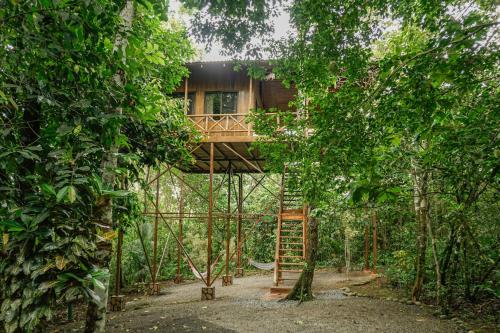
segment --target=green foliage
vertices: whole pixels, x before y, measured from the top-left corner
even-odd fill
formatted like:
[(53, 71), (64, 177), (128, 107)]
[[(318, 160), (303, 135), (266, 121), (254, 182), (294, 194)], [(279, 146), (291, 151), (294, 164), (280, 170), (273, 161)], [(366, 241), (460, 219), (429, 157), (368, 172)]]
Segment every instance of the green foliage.
[[(39, 330), (50, 317), (56, 303), (71, 301), (79, 296), (96, 303), (101, 302), (93, 290), (101, 288), (102, 267), (95, 267), (98, 243), (115, 237), (115, 232), (100, 232), (96, 220), (96, 209), (104, 200), (115, 200), (115, 221), (126, 224), (137, 218), (141, 211), (136, 195), (125, 191), (125, 183), (134, 183), (140, 178), (143, 166), (176, 160), (187, 156), (185, 145), (192, 135), (192, 131), (177, 105), (165, 95), (174, 89), (187, 72), (183, 65), (193, 52), (184, 31), (161, 21), (147, 2), (135, 5), (136, 14), (126, 48), (118, 50), (113, 47), (120, 30), (120, 12), (122, 4), (111, 1), (86, 2), (74, 1), (55, 2), (49, 1), (0, 1), (0, 60), (2, 67), (0, 74), (0, 156), (0, 217), (0, 229), (10, 237), (4, 255), (0, 259), (2, 286), (11, 286), (1, 290), (1, 320), (7, 332)], [(112, 171), (117, 175), (117, 190), (104, 186), (101, 178), (103, 153), (117, 146), (118, 168)], [(115, 73), (122, 73), (126, 80), (124, 85), (117, 84)], [(120, 113), (110, 112), (118, 108)]]
[[(498, 83), (498, 17), (494, 1), (450, 1), (446, 2), (408, 1), (351, 2), (307, 0), (290, 2), (287, 8), (296, 34), (262, 47), (275, 59), (275, 75), (287, 84), (293, 83), (299, 92), (289, 108), (298, 110), (298, 116), (289, 118), (283, 125), (285, 129), (277, 133), (265, 110), (254, 110), (255, 129), (267, 138), (257, 145), (266, 156), (272, 170), (281, 171), (284, 163), (296, 163), (303, 179), (301, 186), (307, 200), (323, 210), (341, 211), (369, 206), (375, 207), (388, 229), (405, 237), (391, 239), (397, 243), (387, 248), (391, 254), (381, 258), (396, 273), (391, 275), (408, 287), (415, 268), (402, 263), (401, 253), (416, 254), (416, 267), (424, 263), (424, 281), (432, 288), (437, 287), (436, 274), (428, 264), (432, 257), (430, 245), (423, 254), (417, 253), (426, 247), (427, 227), (417, 228), (409, 221), (418, 220), (412, 205), (424, 198), (429, 211), (424, 220), (430, 219), (444, 288), (449, 291), (460, 290), (465, 298), (474, 300), (473, 284), (480, 285), (485, 278), (498, 287), (498, 245), (490, 246), (492, 240), (476, 239), (493, 225), (498, 228), (498, 218), (491, 220), (478, 211), (499, 208), (489, 199), (498, 193)], [(492, 222), (487, 226), (473, 222), (483, 218)], [(225, 30), (222, 25), (212, 32), (216, 35)], [(240, 17), (249, 20), (244, 11)], [(403, 220), (396, 218), (398, 214), (404, 215)]]

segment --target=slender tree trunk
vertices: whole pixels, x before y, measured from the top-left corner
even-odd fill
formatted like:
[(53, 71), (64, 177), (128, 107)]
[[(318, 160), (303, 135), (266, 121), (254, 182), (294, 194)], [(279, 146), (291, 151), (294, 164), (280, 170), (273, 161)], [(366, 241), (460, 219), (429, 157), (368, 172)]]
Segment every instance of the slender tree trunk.
[[(112, 239), (109, 237), (104, 237), (98, 243), (98, 248), (96, 254), (96, 264), (101, 270), (105, 272), (103, 281), (104, 289), (95, 288), (95, 292), (99, 298), (99, 302), (89, 302), (86, 315), (85, 333), (101, 332), (105, 332), (106, 315), (109, 287), (109, 270), (108, 268), (112, 253)], [(126, 63), (126, 55), (125, 50), (127, 43), (128, 34), (131, 29), (134, 15), (134, 1), (128, 0), (125, 5), (120, 14), (122, 21), (120, 29), (116, 37), (114, 47), (114, 52), (120, 51), (123, 53), (121, 62)], [(115, 170), (117, 167), (117, 160), (118, 146), (113, 142), (104, 154), (101, 166), (102, 170), (101, 176), (104, 188), (110, 190), (114, 189), (115, 179)], [(99, 233), (104, 234), (108, 233), (112, 230), (113, 224), (113, 205), (111, 197), (102, 197), (97, 204), (95, 216), (96, 223), (99, 227)], [(125, 80), (123, 71), (118, 71), (113, 78), (115, 84), (119, 87), (123, 87)], [(111, 112), (117, 115), (122, 113), (121, 107), (117, 105)]]
[(412, 293), (412, 299), (417, 300), (420, 298), (422, 290), (425, 270), (427, 243), (427, 221), (429, 206), (427, 197), (428, 187), (428, 173), (422, 169), (418, 163), (414, 161), (413, 165), (414, 165), (412, 174), (414, 189), (414, 201), (417, 225), (417, 248), (416, 271), (416, 275)]
[(298, 280), (291, 291), (286, 297), (287, 300), (294, 300), (305, 301), (313, 299), (312, 286), (316, 261), (318, 242), (318, 219), (315, 217), (310, 217), (308, 222), (307, 238), (308, 236), (307, 244), (306, 261), (305, 266)]
[(435, 236), (434, 235), (430, 216), (428, 213), (427, 222), (427, 226), (429, 237), (431, 241), (434, 262), (436, 277), (436, 305), (440, 304), (441, 282), (441, 273), (440, 266), (437, 249)]
[[(460, 246), (459, 242), (456, 242), (452, 248), (453, 256), (452, 255), (451, 269), (451, 273), (448, 275), (447, 284), (446, 306), (449, 307), (453, 304), (454, 298), (455, 283), (458, 269), (459, 257)], [(453, 251), (453, 249), (455, 246), (457, 250)]]
[(462, 243), (463, 263), (463, 267), (464, 289), (464, 294), (465, 298), (469, 301), (471, 301), (472, 297), (471, 298), (470, 276), (469, 268), (468, 251), (468, 245), (467, 234), (464, 229), (463, 227), (462, 239)]
[(448, 239), (448, 240), (444, 255), (442, 256), (441, 273), (441, 285), (446, 285), (448, 270), (451, 260), (454, 245), (456, 244), (456, 228), (455, 224), (452, 224)]

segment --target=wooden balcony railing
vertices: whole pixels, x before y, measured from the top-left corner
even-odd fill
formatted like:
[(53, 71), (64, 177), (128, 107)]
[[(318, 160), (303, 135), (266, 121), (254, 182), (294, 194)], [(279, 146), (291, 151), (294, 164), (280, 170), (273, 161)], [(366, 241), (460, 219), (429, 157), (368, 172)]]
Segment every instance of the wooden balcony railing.
[(196, 129), (206, 136), (213, 135), (251, 136), (253, 133), (251, 124), (246, 123), (247, 114), (202, 114), (200, 115), (190, 115), (188, 116), (194, 124)]
[[(251, 137), (256, 136), (251, 123), (247, 121), (249, 114), (201, 114), (199, 115), (188, 115), (198, 131), (202, 133), (205, 137), (226, 136)], [(276, 127), (277, 131), (282, 131), (286, 128), (283, 127), (283, 122), (278, 113), (267, 113), (266, 116), (270, 117), (272, 122), (276, 122)]]

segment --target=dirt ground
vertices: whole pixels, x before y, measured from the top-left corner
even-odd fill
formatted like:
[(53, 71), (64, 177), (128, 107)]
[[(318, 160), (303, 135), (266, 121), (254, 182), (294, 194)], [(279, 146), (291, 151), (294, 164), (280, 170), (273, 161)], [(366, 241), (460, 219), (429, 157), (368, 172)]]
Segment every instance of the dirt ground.
[[(128, 299), (125, 310), (121, 312), (112, 312), (108, 314), (107, 332), (337, 332), (393, 332), (397, 333), (412, 332), (459, 332), (463, 331), (452, 321), (440, 319), (432, 315), (433, 309), (422, 305), (410, 305), (390, 300), (353, 295), (356, 287), (371, 281), (375, 277), (364, 273), (354, 273), (347, 282), (345, 274), (331, 271), (320, 271), (315, 274), (314, 286), (315, 300), (300, 304), (288, 301), (280, 302), (278, 297), (269, 293), (272, 282), (272, 275), (256, 275), (235, 279), (232, 286), (222, 288), (220, 280), (215, 282), (216, 290), (216, 301), (200, 301), (202, 282), (187, 282), (180, 285), (171, 285), (163, 287), (160, 296), (142, 296)], [(83, 322), (77, 322), (60, 326), (51, 332), (82, 332)], [(347, 286), (352, 290), (347, 291), (339, 289)]]

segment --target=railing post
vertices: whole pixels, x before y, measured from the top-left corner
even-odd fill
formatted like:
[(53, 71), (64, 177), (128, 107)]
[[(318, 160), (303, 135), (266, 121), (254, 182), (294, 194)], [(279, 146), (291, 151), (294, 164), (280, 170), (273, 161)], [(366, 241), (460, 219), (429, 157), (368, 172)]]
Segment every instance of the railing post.
[(186, 76), (185, 80), (184, 95), (184, 114), (187, 115), (188, 113), (188, 83), (188, 79)]
[[(249, 113), (251, 108), (252, 110), (254, 106), (253, 85), (253, 79), (254, 78), (250, 77), (249, 86), (249, 94), (248, 109), (250, 110), (246, 111)], [(251, 123), (247, 124), (248, 128), (248, 136), (251, 136), (252, 128)]]

